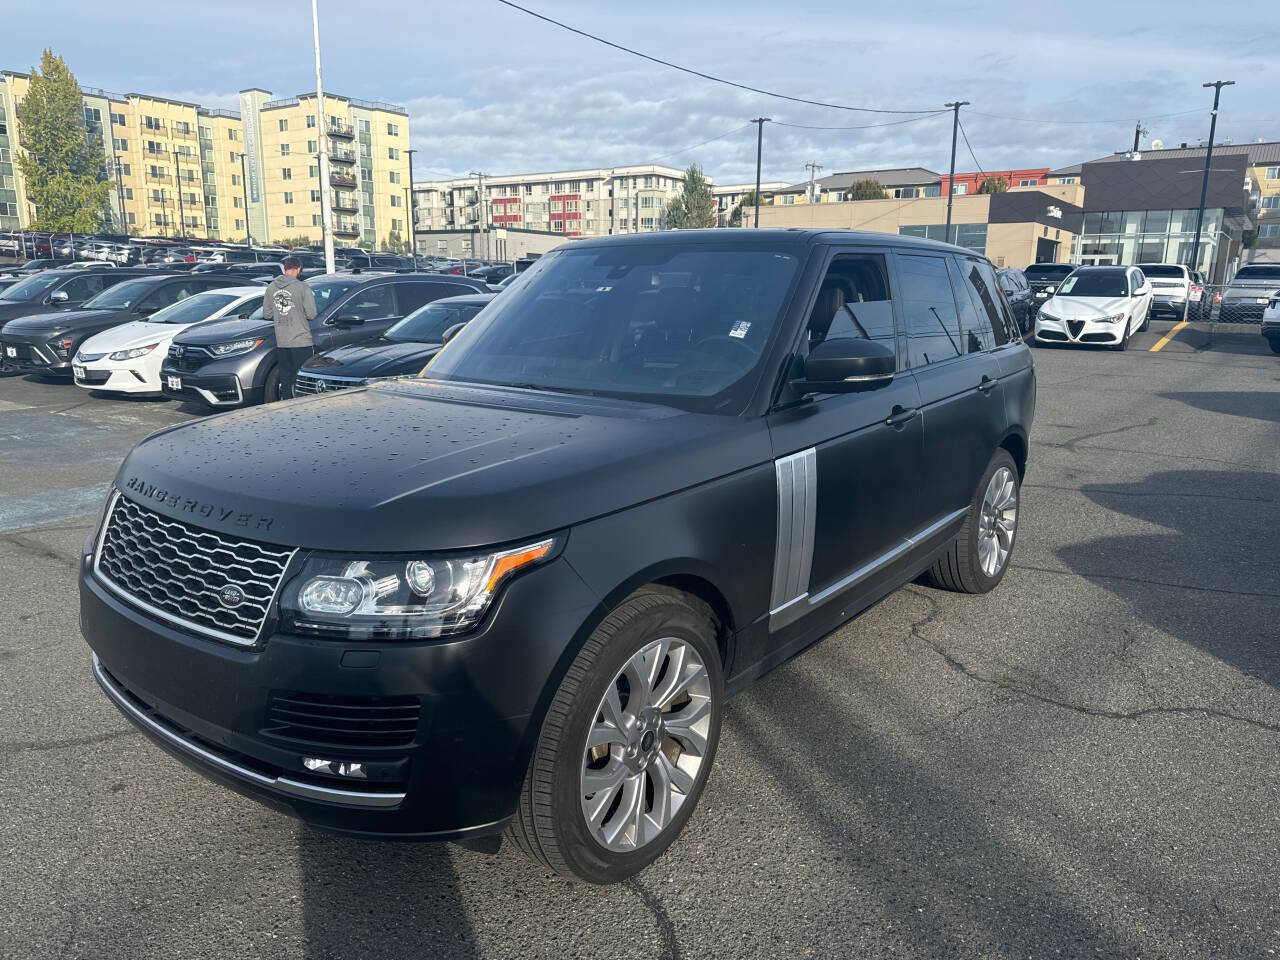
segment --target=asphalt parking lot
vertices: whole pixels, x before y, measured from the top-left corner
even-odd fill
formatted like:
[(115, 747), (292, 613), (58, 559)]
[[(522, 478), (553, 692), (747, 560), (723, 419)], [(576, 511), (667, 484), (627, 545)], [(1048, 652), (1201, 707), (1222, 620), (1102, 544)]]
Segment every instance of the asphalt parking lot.
[(0, 955), (7, 957), (177, 958), (606, 957), (1270, 957), (1280, 951), (1280, 367), (1257, 335), (1220, 336), (1212, 349), (1194, 328), (1150, 353), (1170, 324), (1155, 324), (1125, 352), (1038, 350), (1039, 402), (1015, 562), (999, 591), (973, 598), (908, 586), (729, 703), (713, 778), (683, 838), (650, 870), (620, 888), (587, 888), (541, 872), (507, 846), (495, 858), (448, 846), (358, 842), (323, 835), (203, 780), (151, 746), (98, 692), (77, 626), (77, 555), (114, 468), (136, 439), (197, 412), (161, 402), (99, 400), (70, 385), (0, 378), (0, 836)]

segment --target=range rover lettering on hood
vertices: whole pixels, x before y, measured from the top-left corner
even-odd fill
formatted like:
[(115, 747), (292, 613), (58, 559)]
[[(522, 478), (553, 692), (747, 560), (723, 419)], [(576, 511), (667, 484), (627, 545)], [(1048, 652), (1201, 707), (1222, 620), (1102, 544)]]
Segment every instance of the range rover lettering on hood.
[(274, 518), (241, 511), (185, 497), (174, 491), (163, 488), (132, 475), (124, 484), (124, 488), (144, 500), (151, 500), (157, 503), (192, 515), (245, 529), (266, 532), (271, 529)]

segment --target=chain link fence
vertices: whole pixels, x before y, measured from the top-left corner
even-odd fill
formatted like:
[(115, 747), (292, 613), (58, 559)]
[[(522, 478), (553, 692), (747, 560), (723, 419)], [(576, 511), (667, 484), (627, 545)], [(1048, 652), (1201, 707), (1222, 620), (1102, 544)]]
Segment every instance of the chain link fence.
[(1260, 282), (1254, 279), (1240, 278), (1224, 284), (1205, 284), (1198, 300), (1194, 294), (1187, 308), (1186, 320), (1205, 326), (1211, 345), (1218, 333), (1259, 333), (1265, 321), (1270, 320), (1280, 332), (1280, 275), (1274, 282)]

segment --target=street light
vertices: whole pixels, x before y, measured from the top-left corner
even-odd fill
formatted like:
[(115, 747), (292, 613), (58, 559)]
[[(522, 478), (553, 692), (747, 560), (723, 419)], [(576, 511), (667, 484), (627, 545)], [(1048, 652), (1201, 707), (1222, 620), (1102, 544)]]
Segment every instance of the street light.
[(410, 246), (414, 272), (418, 271), (418, 263), (416, 251), (416, 221), (413, 203), (413, 154), (418, 151), (414, 149), (407, 149), (409, 172), (409, 179), (407, 220)]
[[(1215, 91), (1203, 177), (1190, 265), (1191, 271), (1198, 268), (1198, 253), (1205, 205), (1207, 197), (1207, 191), (1221, 89), (1225, 86), (1234, 85), (1235, 81), (1215, 81), (1202, 84), (1206, 88), (1213, 87)], [(1207, 277), (1212, 281), (1212, 269), (1206, 271)]]

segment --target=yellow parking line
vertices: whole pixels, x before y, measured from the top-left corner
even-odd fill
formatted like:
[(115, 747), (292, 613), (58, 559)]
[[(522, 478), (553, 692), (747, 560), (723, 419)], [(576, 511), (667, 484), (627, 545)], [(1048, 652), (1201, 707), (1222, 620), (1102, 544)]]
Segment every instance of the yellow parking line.
[(1189, 325), (1187, 321), (1180, 321), (1170, 331), (1150, 348), (1150, 352), (1158, 352), (1169, 342), (1174, 339), (1178, 332)]

